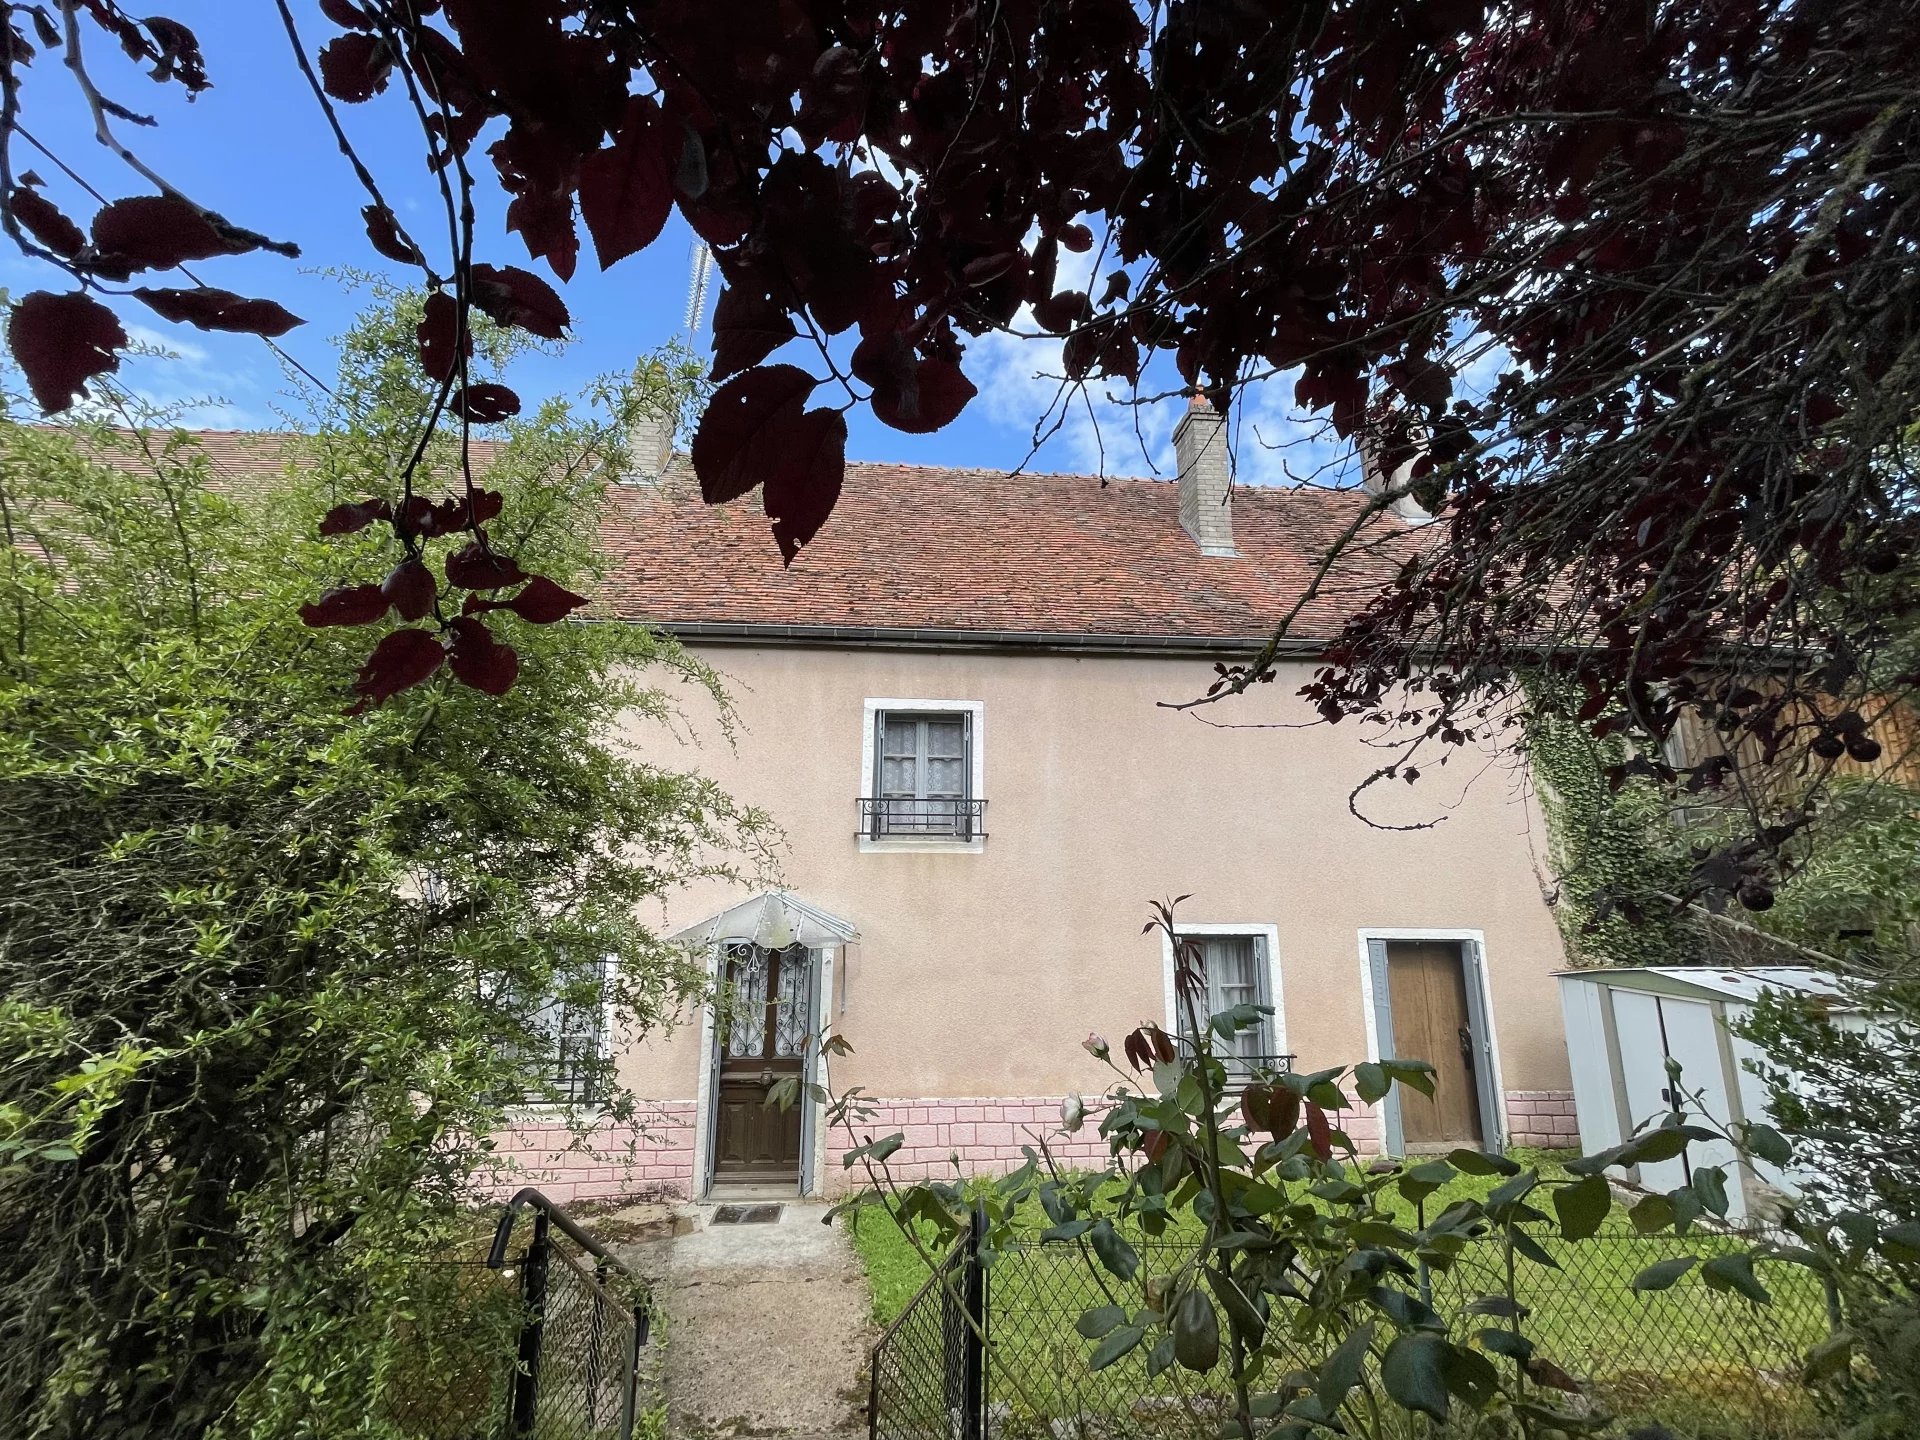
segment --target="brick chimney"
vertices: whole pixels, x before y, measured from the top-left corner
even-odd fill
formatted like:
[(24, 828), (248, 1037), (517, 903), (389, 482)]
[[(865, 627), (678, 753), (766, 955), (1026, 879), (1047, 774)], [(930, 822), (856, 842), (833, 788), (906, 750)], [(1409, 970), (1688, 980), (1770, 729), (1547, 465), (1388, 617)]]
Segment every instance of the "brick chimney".
[(626, 470), (618, 477), (620, 483), (631, 485), (653, 485), (658, 483), (672, 457), (675, 434), (675, 416), (670, 409), (643, 404), (637, 411), (627, 436), (628, 462)]
[(1379, 461), (1375, 443), (1364, 434), (1359, 439), (1358, 448), (1362, 471), (1362, 488), (1367, 494), (1387, 498), (1390, 511), (1411, 524), (1425, 524), (1434, 518), (1411, 493), (1413, 467), (1417, 457), (1409, 457), (1390, 473), (1384, 472)]
[(1231, 507), (1231, 471), (1224, 418), (1203, 395), (1195, 394), (1173, 432), (1179, 487), (1179, 514), (1181, 525), (1197, 543), (1203, 556), (1230, 556), (1235, 555)]

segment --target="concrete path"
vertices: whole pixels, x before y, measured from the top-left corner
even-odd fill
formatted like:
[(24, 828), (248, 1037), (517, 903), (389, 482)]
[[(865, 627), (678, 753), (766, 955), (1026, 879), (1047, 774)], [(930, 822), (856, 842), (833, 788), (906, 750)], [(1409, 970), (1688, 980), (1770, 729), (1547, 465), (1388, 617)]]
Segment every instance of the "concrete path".
[(865, 1435), (866, 1355), (871, 1342), (870, 1297), (861, 1264), (841, 1229), (822, 1224), (826, 1204), (788, 1202), (777, 1224), (705, 1226), (688, 1234), (621, 1247), (622, 1257), (653, 1280), (662, 1329), (665, 1394), (673, 1440), (704, 1440), (752, 1436), (759, 1440), (837, 1440)]

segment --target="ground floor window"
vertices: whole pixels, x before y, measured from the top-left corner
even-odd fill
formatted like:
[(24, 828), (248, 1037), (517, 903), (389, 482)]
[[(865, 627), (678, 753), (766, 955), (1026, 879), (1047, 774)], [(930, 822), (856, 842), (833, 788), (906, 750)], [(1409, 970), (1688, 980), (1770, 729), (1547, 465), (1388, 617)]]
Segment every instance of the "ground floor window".
[(557, 971), (547, 990), (519, 1015), (524, 1033), (502, 1048), (520, 1064), (525, 1080), (523, 1103), (589, 1105), (605, 1099), (609, 1060), (605, 995), (608, 964), (603, 960), (575, 969)]
[[(1274, 1009), (1271, 942), (1264, 932), (1219, 930), (1208, 933), (1182, 933), (1182, 941), (1197, 947), (1207, 990), (1198, 1020), (1204, 1027), (1212, 1016), (1244, 1004)], [(1286, 1068), (1290, 1057), (1282, 1055), (1275, 1014), (1269, 1013), (1256, 1027), (1238, 1032), (1230, 1042), (1213, 1035), (1216, 1053), (1226, 1053), (1232, 1072), (1244, 1076), (1259, 1068)], [(1183, 1040), (1193, 1040), (1187, 1008), (1176, 1000), (1174, 1021)]]

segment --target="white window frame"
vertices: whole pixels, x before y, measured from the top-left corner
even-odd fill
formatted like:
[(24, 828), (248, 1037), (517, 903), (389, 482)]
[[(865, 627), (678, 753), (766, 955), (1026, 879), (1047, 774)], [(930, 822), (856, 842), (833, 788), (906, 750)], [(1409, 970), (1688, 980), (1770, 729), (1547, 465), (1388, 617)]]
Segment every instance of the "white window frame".
[[(863, 701), (861, 764), (855, 796), (868, 798), (876, 793), (877, 775), (876, 752), (879, 716), (890, 710), (920, 715), (959, 715), (969, 717), (969, 800), (985, 800), (985, 764), (984, 702), (953, 699), (891, 698), (868, 698)], [(977, 854), (984, 852), (986, 835), (979, 832), (969, 839), (954, 837), (890, 836), (875, 840), (862, 825), (858, 839), (859, 853), (918, 853)], [(989, 826), (984, 810), (976, 829), (983, 831)]]
[[(591, 1128), (600, 1124), (609, 1114), (604, 1099), (576, 1102), (523, 1099), (508, 1105), (505, 1111), (509, 1125), (551, 1124), (562, 1120)], [(614, 995), (613, 956), (602, 959), (606, 968), (600, 1032), (601, 1059), (613, 1062), (616, 1067), (623, 1047), (618, 1007)], [(616, 1069), (612, 1082), (616, 1091), (622, 1086)]]
[[(1177, 922), (1174, 929), (1178, 935), (1197, 937), (1222, 936), (1252, 936), (1264, 940), (1269, 968), (1268, 989), (1274, 1013), (1269, 1019), (1274, 1055), (1291, 1054), (1287, 1039), (1282, 981), (1283, 971), (1277, 925), (1253, 922), (1215, 922), (1197, 923)], [(1181, 1029), (1175, 979), (1176, 964), (1172, 940), (1161, 930), (1160, 937), (1163, 966), (1163, 994), (1166, 1030), (1176, 1036)]]
[[(1468, 984), (1477, 983), (1489, 1030), (1488, 1043), (1492, 1061), (1494, 1097), (1491, 1146), (1502, 1154), (1511, 1146), (1499, 1029), (1491, 982), (1492, 965), (1483, 930), (1475, 928), (1420, 927), (1368, 927), (1356, 932), (1367, 1059), (1376, 1063), (1381, 1059), (1376, 1004), (1369, 941), (1434, 941), (1473, 942), (1479, 950), (1478, 976), (1467, 975)], [(1381, 1142), (1384, 1150), (1386, 1136), (1383, 1116)]]

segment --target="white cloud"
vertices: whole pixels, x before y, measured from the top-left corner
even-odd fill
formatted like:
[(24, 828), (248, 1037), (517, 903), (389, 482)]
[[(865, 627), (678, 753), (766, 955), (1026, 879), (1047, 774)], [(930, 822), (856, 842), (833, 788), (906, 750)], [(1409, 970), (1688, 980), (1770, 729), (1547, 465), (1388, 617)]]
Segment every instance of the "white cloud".
[(1256, 381), (1241, 390), (1234, 436), (1239, 478), (1246, 483), (1275, 486), (1310, 484), (1325, 486), (1352, 486), (1359, 481), (1353, 445), (1340, 439), (1325, 416), (1303, 414), (1293, 399), (1299, 372), (1295, 370)]
[[(968, 372), (979, 386), (984, 416), (992, 423), (1018, 433), (1023, 447), (1033, 443), (1037, 426), (1040, 443), (1029, 467), (1121, 476), (1171, 475), (1171, 430), (1178, 413), (1177, 401), (1132, 404), (1118, 382), (1091, 381), (1077, 391), (1064, 387), (1060, 340), (1028, 339), (995, 331), (970, 343)], [(1024, 313), (1016, 325), (1032, 324)]]
[(172, 357), (196, 367), (204, 367), (210, 363), (211, 356), (205, 348), (177, 334), (159, 332), (136, 322), (123, 322), (123, 327), (129, 338), (135, 345), (157, 353), (155, 358)]

